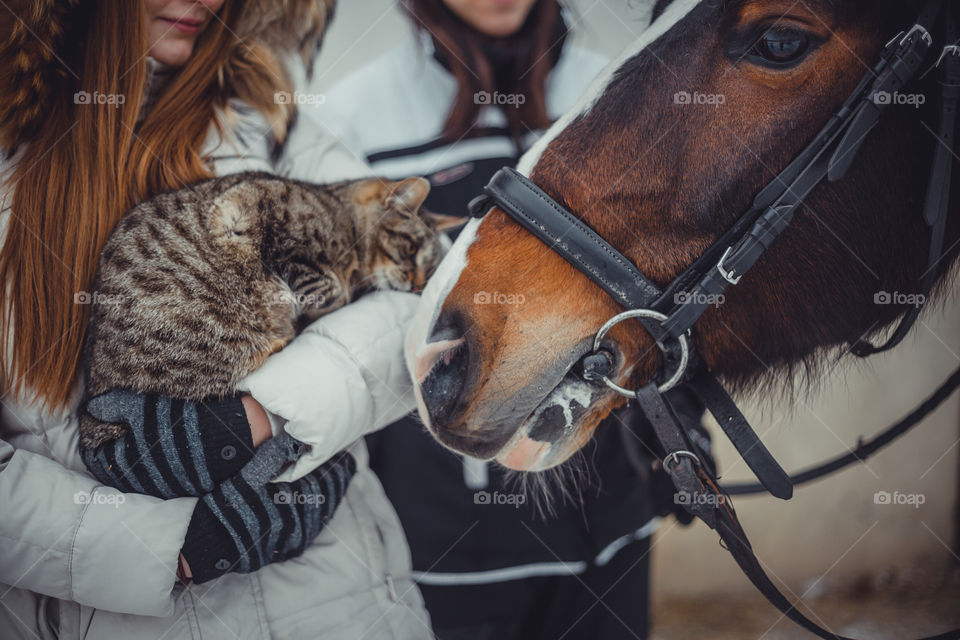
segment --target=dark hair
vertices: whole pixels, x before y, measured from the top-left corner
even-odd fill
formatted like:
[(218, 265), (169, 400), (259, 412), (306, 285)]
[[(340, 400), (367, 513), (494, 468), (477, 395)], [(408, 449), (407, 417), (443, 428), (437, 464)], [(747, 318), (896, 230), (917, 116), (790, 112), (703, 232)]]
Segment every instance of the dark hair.
[[(511, 134), (516, 140), (531, 130), (544, 129), (551, 124), (546, 105), (546, 79), (558, 58), (566, 29), (561, 18), (558, 0), (537, 0), (520, 31), (504, 38), (493, 38), (479, 32), (463, 21), (440, 0), (403, 0), (403, 6), (417, 27), (430, 35), (435, 45), (437, 57), (452, 74), (457, 84), (457, 91), (444, 125), (443, 135), (447, 140), (455, 141), (469, 134), (474, 125), (482, 105), (474, 97), (480, 91), (518, 94), (523, 96), (523, 103), (504, 110)], [(513, 71), (508, 78), (498, 77), (495, 70), (505, 65)]]

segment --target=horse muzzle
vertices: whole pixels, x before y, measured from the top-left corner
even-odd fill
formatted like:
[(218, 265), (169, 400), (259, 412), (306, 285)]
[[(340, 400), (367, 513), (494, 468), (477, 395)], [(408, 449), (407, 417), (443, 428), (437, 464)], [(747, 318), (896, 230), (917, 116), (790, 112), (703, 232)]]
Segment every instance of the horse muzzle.
[[(495, 459), (508, 468), (528, 471), (545, 469), (562, 462), (585, 441), (581, 427), (600, 398), (611, 395), (603, 386), (586, 381), (576, 365), (591, 348), (591, 340), (584, 340), (565, 353), (563, 359), (544, 368), (542, 361), (530, 364), (534, 378), (521, 374), (509, 376), (513, 393), (504, 398), (502, 381), (484, 373), (474, 345), (458, 314), (445, 312), (440, 314), (426, 341), (416, 347), (411, 364), (421, 414), (428, 429), (437, 440), (453, 450), (481, 459)], [(499, 367), (493, 376), (503, 376), (505, 367)]]

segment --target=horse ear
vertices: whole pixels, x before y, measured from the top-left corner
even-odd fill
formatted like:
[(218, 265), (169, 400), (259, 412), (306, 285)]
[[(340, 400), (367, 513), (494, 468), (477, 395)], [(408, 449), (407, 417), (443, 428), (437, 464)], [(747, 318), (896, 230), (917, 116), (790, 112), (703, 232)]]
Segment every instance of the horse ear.
[(425, 209), (421, 209), (420, 213), (420, 217), (427, 222), (435, 229), (439, 231), (445, 230), (457, 227), (466, 223), (470, 219), (467, 217), (462, 217), (436, 213), (429, 211)]
[(430, 190), (430, 182), (423, 177), (412, 177), (392, 184), (385, 201), (386, 205), (412, 214), (416, 212), (426, 198)]

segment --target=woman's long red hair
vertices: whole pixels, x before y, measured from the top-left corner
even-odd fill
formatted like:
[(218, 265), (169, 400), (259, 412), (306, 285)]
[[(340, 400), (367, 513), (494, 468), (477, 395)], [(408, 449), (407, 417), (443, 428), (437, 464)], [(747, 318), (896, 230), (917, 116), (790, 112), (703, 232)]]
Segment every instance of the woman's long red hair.
[(556, 27), (561, 11), (557, 0), (538, 0), (534, 5), (521, 32), (502, 39), (503, 43), (517, 50), (516, 67), (520, 75), (512, 87), (495, 87), (493, 66), (483, 53), (482, 40), (495, 40), (484, 36), (457, 17), (442, 0), (404, 0), (402, 5), (417, 26), (430, 34), (436, 46), (444, 56), (457, 86), (455, 96), (446, 118), (443, 131), (446, 140), (455, 141), (467, 136), (475, 125), (481, 106), (475, 98), (477, 92), (485, 91), (491, 94), (498, 90), (521, 94), (525, 100), (517, 106), (504, 109), (510, 131), (517, 138), (525, 136), (528, 132), (549, 127), (552, 122), (548, 113), (546, 101), (546, 80), (555, 62), (554, 56), (557, 52)]
[[(6, 346), (0, 359), (0, 379), (5, 393), (33, 395), (51, 409), (67, 407), (78, 376), (89, 307), (82, 303), (82, 292), (90, 292), (101, 250), (116, 222), (134, 203), (159, 192), (175, 189), (211, 176), (200, 149), (228, 98), (235, 95), (266, 115), (281, 138), (291, 113), (288, 106), (275, 104), (274, 91), (289, 90), (289, 82), (275, 56), (263, 47), (237, 40), (233, 30), (245, 2), (229, 0), (197, 41), (193, 56), (171, 79), (143, 119), (140, 110), (147, 82), (146, 19), (142, 1), (83, 3), (72, 12), (67, 51), (57, 52), (76, 73), (64, 73), (56, 84), (42, 126), (3, 139), (4, 146), (21, 152), (7, 184), (13, 184), (10, 218), (0, 256), (0, 306), (0, 337)], [(123, 105), (79, 103), (73, 97), (79, 91), (124, 97)]]

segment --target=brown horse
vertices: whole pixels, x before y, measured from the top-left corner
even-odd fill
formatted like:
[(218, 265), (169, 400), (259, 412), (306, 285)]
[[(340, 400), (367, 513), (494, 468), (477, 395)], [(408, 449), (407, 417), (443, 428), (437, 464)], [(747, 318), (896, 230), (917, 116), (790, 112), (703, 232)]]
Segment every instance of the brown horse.
[[(660, 0), (657, 19), (634, 46), (604, 72), (578, 106), (559, 121), (521, 161), (517, 169), (600, 234), (661, 288), (688, 266), (748, 208), (755, 195), (805, 147), (869, 69), (888, 39), (915, 18), (915, 4), (888, 0)], [(428, 286), (407, 343), (407, 357), (424, 422), (439, 441), (460, 452), (523, 470), (542, 470), (563, 462), (588, 441), (596, 425), (626, 398), (582, 379), (575, 367), (604, 321), (623, 310), (611, 297), (497, 208), (466, 228)], [(805, 201), (790, 227), (742, 281), (696, 323), (691, 337), (707, 366), (727, 383), (748, 391), (771, 372), (785, 373), (882, 331), (909, 310), (926, 266), (929, 231), (921, 215), (935, 137), (936, 74), (927, 74), (898, 95), (862, 147), (847, 175), (837, 182), (822, 182)], [(650, 336), (629, 322), (616, 326), (608, 336), (617, 364), (613, 380), (632, 389), (652, 378), (662, 359)], [(946, 236), (947, 257), (938, 264), (939, 290), (959, 254), (958, 193), (953, 194)]]

